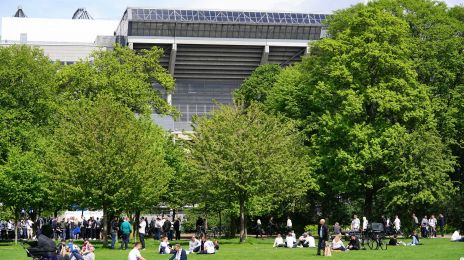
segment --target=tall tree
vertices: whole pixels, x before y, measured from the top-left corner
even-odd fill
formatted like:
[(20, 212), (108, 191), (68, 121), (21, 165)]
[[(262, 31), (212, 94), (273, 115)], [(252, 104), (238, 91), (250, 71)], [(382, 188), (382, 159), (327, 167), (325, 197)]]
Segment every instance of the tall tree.
[[(396, 190), (406, 191), (416, 185), (413, 179), (403, 178), (400, 186), (394, 179), (399, 173), (412, 174), (413, 168), (425, 175), (427, 179), (440, 180), (431, 184), (427, 189), (435, 189), (441, 192), (440, 196), (449, 197), (447, 189), (439, 189), (439, 184), (449, 188), (450, 181), (447, 175), (454, 163), (443, 158), (447, 153), (447, 148), (437, 140), (436, 125), (427, 87), (419, 82), (412, 58), (414, 43), (410, 37), (408, 23), (386, 10), (371, 5), (367, 6), (360, 5), (338, 12), (328, 22), (329, 37), (311, 45), (311, 53), (300, 65), (290, 69), (285, 75), (292, 75), (293, 79), (279, 78), (268, 98), (268, 105), (289, 117), (298, 119), (311, 141), (310, 146), (313, 154), (318, 156), (318, 180), (324, 188), (325, 194), (331, 198), (351, 198), (364, 197), (364, 214), (371, 216), (375, 199), (384, 192), (390, 183), (395, 183)], [(420, 129), (424, 135), (413, 134), (414, 138), (407, 138), (414, 149), (402, 151), (403, 155), (413, 156), (414, 151), (424, 146), (425, 140), (434, 140), (439, 150), (433, 153), (434, 159), (433, 170), (423, 169), (427, 157), (414, 156), (417, 161), (404, 161), (401, 170), (394, 166), (398, 159), (387, 156), (399, 147), (393, 137), (415, 132)], [(424, 203), (432, 203), (434, 194), (427, 193), (428, 198), (420, 201)]]
[(124, 210), (133, 212), (139, 210), (159, 201), (159, 198), (165, 191), (172, 172), (164, 160), (164, 151), (165, 133), (145, 117), (137, 117), (125, 106), (107, 96), (100, 96), (92, 101), (87, 99), (69, 102), (59, 125), (56, 129), (53, 138), (57, 162), (56, 165), (61, 166), (59, 170), (70, 183), (74, 184), (77, 189), (74, 197), (82, 207), (102, 209), (104, 214), (102, 222), (104, 242), (106, 246), (107, 240), (107, 225), (108, 213), (120, 212)]
[(195, 134), (191, 143), (189, 156), (192, 164), (191, 182), (193, 188), (205, 198), (207, 203), (213, 200), (233, 205), (239, 208), (240, 224), (240, 241), (244, 241), (246, 237), (246, 228), (245, 223), (246, 215), (251, 211), (258, 211), (265, 213), (276, 207), (289, 196), (298, 197), (305, 193), (307, 189), (315, 188), (308, 166), (309, 159), (305, 154), (303, 147), (303, 139), (296, 129), (291, 121), (282, 122), (281, 118), (264, 113), (258, 106), (253, 104), (245, 109), (239, 106), (223, 106), (213, 112), (209, 116), (196, 119), (194, 123)]
[(42, 147), (41, 142), (49, 135), (49, 130), (52, 126), (51, 119), (56, 107), (55, 99), (57, 95), (56, 74), (58, 66), (50, 62), (49, 58), (45, 56), (41, 50), (24, 45), (15, 45), (0, 48), (0, 108), (0, 183), (0, 201), (18, 220), (21, 209), (31, 207), (36, 211), (44, 207), (44, 203), (50, 199), (61, 200), (55, 193), (47, 197), (44, 183), (49, 181), (43, 166)]

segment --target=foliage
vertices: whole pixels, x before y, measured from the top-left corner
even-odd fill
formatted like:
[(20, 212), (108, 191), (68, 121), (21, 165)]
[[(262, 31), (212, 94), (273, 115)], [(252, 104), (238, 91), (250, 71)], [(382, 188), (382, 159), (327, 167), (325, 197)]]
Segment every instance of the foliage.
[(116, 45), (113, 50), (102, 50), (94, 52), (89, 60), (84, 60), (73, 65), (64, 67), (60, 71), (58, 77), (58, 81), (64, 96), (68, 99), (79, 99), (83, 97), (92, 99), (97, 98), (100, 94), (111, 95), (116, 101), (120, 102), (131, 109), (132, 111), (144, 114), (149, 114), (155, 111), (159, 113), (172, 113), (173, 110), (161, 96), (161, 94), (151, 85), (155, 82), (160, 85), (168, 92), (173, 91), (175, 82), (171, 75), (160, 65), (159, 61), (163, 53), (163, 49), (156, 47), (136, 53), (127, 47), (123, 47)]
[(306, 189), (315, 189), (308, 166), (309, 159), (304, 153), (302, 136), (297, 132), (292, 121), (282, 122), (281, 118), (264, 113), (259, 106), (253, 104), (246, 109), (239, 106), (223, 106), (211, 113), (209, 117), (197, 118), (194, 125), (195, 134), (190, 149), (189, 157), (192, 164), (191, 182), (192, 188), (200, 194), (199, 201), (204, 201), (214, 207), (215, 203), (222, 203), (227, 207), (239, 208), (241, 220), (241, 241), (244, 241), (245, 215), (252, 211), (257, 215), (263, 214), (278, 206), (282, 201), (305, 194)]
[(127, 210), (131, 212), (149, 207), (159, 202), (159, 196), (167, 191), (166, 187), (172, 173), (164, 159), (164, 147), (165, 137), (163, 131), (146, 118), (142, 116), (137, 118), (130, 110), (110, 97), (101, 96), (93, 101), (86, 99), (68, 103), (59, 125), (56, 129), (53, 138), (54, 151), (58, 154), (56, 158), (59, 169), (65, 180), (75, 187), (74, 197), (79, 198), (80, 206), (100, 209), (104, 209), (104, 215)]
[(275, 82), (277, 77), (282, 69), (281, 69), (280, 65), (274, 64), (267, 64), (257, 67), (256, 69), (242, 84), (239, 89), (234, 92), (234, 100), (239, 103), (244, 104), (245, 107), (249, 106), (253, 101), (260, 102), (262, 103), (266, 100), (268, 92), (270, 91), (273, 86)]
[[(268, 97), (267, 106), (290, 117), (299, 120), (302, 129), (309, 137), (312, 154), (317, 157), (317, 177), (322, 190), (329, 200), (340, 198), (356, 198), (364, 195), (364, 212), (369, 218), (376, 197), (394, 191), (398, 195), (392, 195), (391, 200), (386, 202), (387, 210), (409, 209), (411, 204), (404, 201), (412, 188), (418, 191), (426, 190), (412, 200), (416, 206), (433, 204), (438, 198), (449, 198), (451, 183), (448, 176), (454, 163), (447, 158), (447, 147), (442, 144), (435, 129), (436, 122), (433, 116), (433, 108), (426, 86), (419, 82), (413, 61), (409, 58), (413, 55), (414, 43), (410, 38), (408, 23), (385, 10), (371, 5), (367, 6), (358, 5), (352, 8), (338, 12), (328, 22), (330, 37), (312, 44), (311, 53), (299, 66), (285, 70), (279, 78)], [(421, 155), (433, 146), (435, 151), (426, 157)], [(424, 179), (419, 184), (413, 177), (419, 174)], [(406, 158), (399, 164), (401, 158), (390, 155), (402, 156)], [(403, 197), (400, 203), (399, 196)]]

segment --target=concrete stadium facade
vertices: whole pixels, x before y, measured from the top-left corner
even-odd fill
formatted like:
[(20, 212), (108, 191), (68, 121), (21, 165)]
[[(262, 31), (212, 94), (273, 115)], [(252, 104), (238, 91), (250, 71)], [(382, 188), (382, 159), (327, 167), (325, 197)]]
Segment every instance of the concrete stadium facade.
[(324, 32), (322, 22), (328, 17), (323, 14), (248, 12), (196, 10), (177, 10), (142, 8), (127, 8), (115, 32), (117, 42), (136, 50), (149, 48), (156, 46), (164, 48), (165, 54), (160, 63), (176, 78), (176, 89), (172, 95), (166, 95), (167, 100), (181, 112), (182, 116), (175, 121), (171, 118), (161, 117), (154, 115), (155, 120), (165, 128), (174, 131), (191, 129), (190, 123), (193, 115), (204, 115), (214, 108), (216, 103), (230, 103), (232, 99), (232, 92), (261, 64), (278, 64), (282, 66), (286, 66), (298, 61), (308, 52), (308, 42), (320, 39)]

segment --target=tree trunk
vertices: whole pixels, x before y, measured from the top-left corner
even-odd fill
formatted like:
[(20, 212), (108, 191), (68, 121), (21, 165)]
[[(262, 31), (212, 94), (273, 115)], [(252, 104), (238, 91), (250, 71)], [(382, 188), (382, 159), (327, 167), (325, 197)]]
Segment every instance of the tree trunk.
[(372, 210), (374, 195), (374, 190), (372, 189), (366, 189), (365, 195), (364, 210), (364, 216), (365, 216), (369, 219), (371, 218), (372, 214)]
[(54, 212), (54, 218), (57, 218), (58, 213), (58, 209), (55, 209)]
[(245, 222), (245, 201), (244, 199), (240, 199), (239, 203), (240, 205), (240, 242), (244, 242), (246, 239)]
[(172, 217), (172, 222), (176, 221), (175, 220), (176, 213), (176, 209), (173, 209), (172, 212), (173, 212)]
[(140, 220), (140, 214), (141, 214), (139, 210), (135, 212), (135, 218), (133, 222), (134, 223), (133, 227), (133, 231), (134, 241), (135, 243), (137, 236), (138, 232), (138, 228)]
[(106, 206), (103, 206), (103, 216), (101, 222), (102, 231), (103, 241), (103, 247), (107, 247), (108, 245), (108, 218), (107, 214), (108, 214)]
[(14, 221), (15, 227), (15, 236), (14, 241), (16, 246), (18, 243), (17, 239), (18, 237), (18, 227), (19, 217), (17, 213), (17, 210), (14, 210), (15, 214), (15, 223)]

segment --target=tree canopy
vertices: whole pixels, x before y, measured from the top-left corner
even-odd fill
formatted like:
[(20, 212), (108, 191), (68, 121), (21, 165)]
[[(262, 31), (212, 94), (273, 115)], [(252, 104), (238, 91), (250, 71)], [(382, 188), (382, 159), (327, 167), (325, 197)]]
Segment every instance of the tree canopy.
[(197, 119), (194, 124), (195, 134), (191, 143), (189, 157), (192, 164), (192, 188), (200, 194), (199, 201), (203, 198), (211, 198), (205, 202), (217, 201), (225, 203), (230, 207), (239, 207), (240, 217), (240, 241), (245, 240), (245, 216), (250, 212), (254, 212), (258, 215), (268, 212), (272, 209), (278, 207), (281, 202), (299, 197), (305, 194), (306, 190), (316, 188), (308, 167), (309, 160), (302, 145), (304, 140), (291, 121), (283, 121), (278, 117), (264, 113), (259, 106), (253, 104), (246, 109), (239, 106), (223, 106), (211, 113), (210, 117), (202, 117)]

